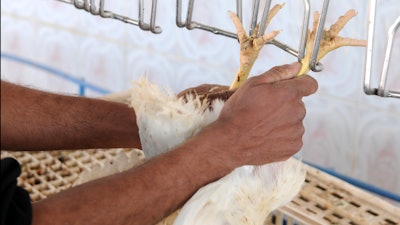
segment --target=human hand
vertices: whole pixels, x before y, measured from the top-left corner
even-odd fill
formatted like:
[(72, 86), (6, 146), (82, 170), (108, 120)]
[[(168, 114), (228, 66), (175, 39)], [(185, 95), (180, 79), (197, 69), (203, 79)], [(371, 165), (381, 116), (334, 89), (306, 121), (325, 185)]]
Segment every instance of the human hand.
[(226, 102), (217, 121), (212, 126), (216, 129), (222, 129), (219, 139), (221, 146), (216, 154), (220, 154), (226, 164), (231, 164), (233, 168), (243, 165), (259, 165), (272, 162), (285, 160), (301, 149), (302, 145), (302, 137), (304, 133), (303, 120), (305, 116), (306, 112), (302, 98), (311, 94), (317, 90), (317, 82), (311, 77), (307, 75), (299, 77), (295, 77), (300, 67), (299, 63), (289, 65), (277, 66), (262, 74), (251, 78), (232, 95)]

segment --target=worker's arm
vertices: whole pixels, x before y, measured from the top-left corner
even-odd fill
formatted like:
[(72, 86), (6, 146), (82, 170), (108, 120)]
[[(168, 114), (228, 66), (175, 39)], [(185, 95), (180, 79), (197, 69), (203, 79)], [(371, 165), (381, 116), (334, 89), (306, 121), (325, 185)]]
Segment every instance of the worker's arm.
[(33, 225), (56, 225), (69, 224), (84, 225), (88, 224), (95, 225), (130, 225), (135, 224), (140, 225), (153, 224), (165, 217), (181, 206), (202, 186), (225, 175), (233, 169), (225, 164), (224, 159), (213, 154), (224, 146), (218, 144), (223, 135), (222, 130), (218, 128), (207, 131), (179, 146), (172, 151), (154, 158), (137, 168), (87, 183), (70, 189), (33, 204)]
[(1, 149), (6, 150), (47, 150), (70, 149), (106, 148), (129, 147), (141, 148), (135, 114), (133, 109), (124, 104), (95, 99), (80, 97), (61, 95), (41, 91), (28, 88), (3, 81), (1, 81)]
[(262, 164), (286, 159), (297, 152), (302, 146), (302, 137), (304, 130), (302, 122), (306, 112), (301, 98), (315, 92), (317, 86), (315, 80), (307, 76), (271, 83), (282, 78), (289, 78), (295, 75), (300, 66), (291, 66), (277, 67), (263, 75), (251, 79), (235, 92), (226, 103), (219, 118), (199, 133), (174, 149), (166, 153), (152, 159), (143, 165), (125, 172), (90, 182), (54, 195), (33, 205), (33, 225), (40, 224), (76, 224), (106, 225), (111, 224), (138, 224), (143, 225), (155, 223), (179, 207), (201, 187), (229, 173), (236, 167), (247, 164)]

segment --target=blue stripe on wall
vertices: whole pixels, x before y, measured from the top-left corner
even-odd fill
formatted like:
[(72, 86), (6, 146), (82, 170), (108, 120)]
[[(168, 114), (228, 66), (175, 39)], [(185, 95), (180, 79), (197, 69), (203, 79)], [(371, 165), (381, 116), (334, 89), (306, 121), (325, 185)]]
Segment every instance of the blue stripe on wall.
[(26, 65), (48, 72), (51, 74), (76, 84), (79, 86), (79, 94), (83, 96), (85, 95), (85, 91), (87, 90), (91, 90), (96, 92), (100, 94), (107, 94), (111, 92), (107, 90), (80, 79), (56, 69), (49, 66), (32, 61), (24, 58), (7, 53), (1, 52), (1, 57), (7, 59)]

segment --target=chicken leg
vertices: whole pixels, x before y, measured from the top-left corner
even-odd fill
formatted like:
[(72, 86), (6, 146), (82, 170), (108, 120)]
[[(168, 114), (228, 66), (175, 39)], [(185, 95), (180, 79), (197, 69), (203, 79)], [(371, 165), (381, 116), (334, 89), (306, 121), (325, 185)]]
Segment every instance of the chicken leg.
[[(260, 51), (266, 43), (270, 41), (278, 35), (281, 31), (273, 31), (265, 35), (258, 37), (257, 36), (259, 28), (259, 23), (255, 28), (253, 33), (249, 36), (246, 32), (240, 20), (235, 13), (229, 12), (231, 19), (232, 19), (236, 29), (238, 38), (240, 45), (240, 64), (239, 69), (237, 73), (233, 82), (230, 87), (231, 90), (237, 88), (247, 79), (251, 69), (253, 65), (257, 58)], [(266, 25), (267, 27), (272, 19), (279, 11), (285, 4), (277, 4), (270, 10), (267, 21)]]
[[(354, 9), (348, 11), (342, 16), (331, 26), (329, 30), (324, 30), (321, 41), (320, 46), (319, 52), (317, 58), (317, 62), (321, 60), (326, 54), (340, 47), (347, 46), (366, 46), (366, 40), (360, 40), (338, 36), (338, 34), (344, 27), (348, 22), (348, 21), (358, 14)], [(305, 74), (310, 70), (310, 63), (312, 55), (313, 45), (315, 41), (320, 13), (315, 11), (314, 15), (313, 30), (307, 34), (306, 52), (305, 56), (301, 62), (302, 66), (298, 74), (298, 76)]]

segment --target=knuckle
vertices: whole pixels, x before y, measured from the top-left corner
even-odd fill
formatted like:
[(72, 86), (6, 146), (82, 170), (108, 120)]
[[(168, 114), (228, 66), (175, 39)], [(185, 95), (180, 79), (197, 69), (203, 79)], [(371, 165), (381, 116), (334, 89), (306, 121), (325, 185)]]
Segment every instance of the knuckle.
[(298, 131), (300, 136), (300, 140), (302, 140), (302, 138), (305, 133), (305, 129), (303, 124), (301, 122), (300, 128), (299, 126), (299, 131)]
[(282, 74), (287, 72), (287, 69), (284, 68), (286, 68), (285, 66), (287, 65), (281, 65), (279, 66), (275, 66), (270, 69), (271, 72), (276, 72), (274, 73)]
[(278, 97), (282, 99), (282, 101), (288, 102), (294, 100), (296, 97), (296, 92), (290, 89), (290, 87), (284, 83), (276, 83), (275, 88), (276, 86), (276, 90), (274, 90)]
[(302, 140), (295, 140), (297, 141), (292, 141), (288, 147), (287, 145), (287, 151), (285, 151), (284, 157), (287, 158), (291, 157), (293, 155), (299, 151), (301, 151), (299, 150), (303, 147), (303, 143)]
[(302, 138), (304, 130), (302, 129), (301, 129), (297, 131), (294, 136), (292, 142), (291, 140), (292, 146), (293, 148), (298, 150), (302, 148), (303, 144), (303, 142)]
[(302, 123), (299, 123), (294, 126), (293, 137), (295, 140), (302, 139), (303, 134), (304, 136), (305, 130), (305, 129)]
[(318, 88), (318, 83), (316, 79), (308, 75), (305, 75), (303, 78), (306, 83), (307, 87), (307, 94), (311, 94), (316, 92)]
[(313, 93), (317, 91), (318, 87), (318, 83), (315, 78), (314, 78), (310, 76), (307, 76), (310, 78), (310, 82), (311, 81), (309, 86)]
[(299, 120), (303, 120), (305, 118), (306, 114), (306, 109), (304, 105), (304, 104), (299, 103), (299, 106), (297, 108), (297, 117)]
[(246, 82), (245, 85), (248, 84), (246, 85), (253, 86), (257, 84), (260, 83), (261, 76), (255, 76), (253, 77), (249, 77)]
[(298, 95), (297, 91), (293, 89), (291, 85), (289, 85), (286, 83), (281, 83), (281, 86), (279, 87), (281, 90), (280, 94), (288, 101), (296, 101), (294, 100), (298, 99)]
[(290, 137), (291, 135), (290, 142), (291, 142), (295, 143), (303, 140), (302, 139), (302, 138), (305, 132), (305, 129), (302, 123), (298, 123), (292, 126)]
[(299, 139), (294, 145), (295, 152), (297, 152), (303, 147), (303, 143), (302, 139)]
[(290, 100), (292, 101), (288, 101), (288, 104), (290, 108), (290, 111), (292, 111), (295, 118), (300, 120), (304, 119), (304, 118), (306, 114), (306, 108), (304, 103), (301, 99), (295, 98), (293, 99)]

